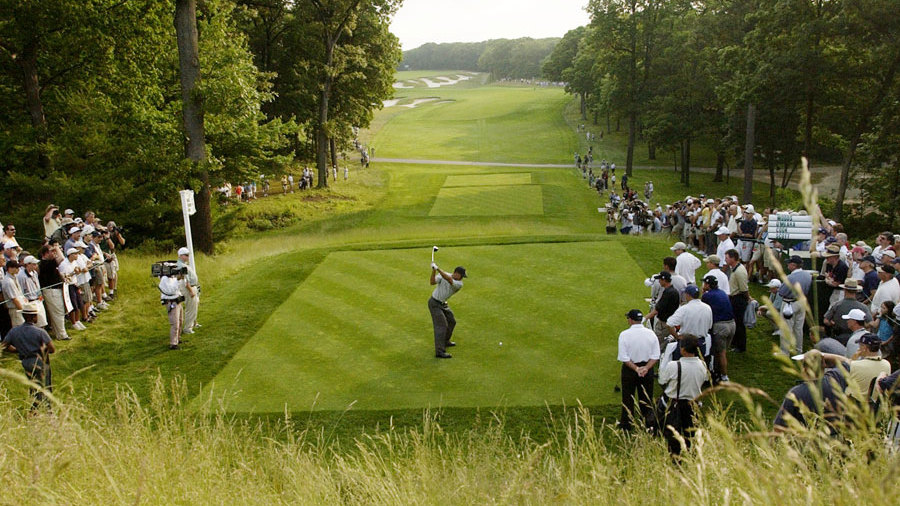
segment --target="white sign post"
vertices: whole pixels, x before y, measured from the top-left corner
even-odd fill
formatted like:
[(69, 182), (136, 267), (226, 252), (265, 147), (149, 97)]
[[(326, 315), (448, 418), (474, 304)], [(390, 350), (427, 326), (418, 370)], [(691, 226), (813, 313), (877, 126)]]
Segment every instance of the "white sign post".
[(189, 262), (192, 269), (196, 272), (192, 239), (190, 220), (190, 216), (196, 213), (194, 198), (194, 191), (189, 189), (179, 191), (183, 210), (184, 226), (185, 229), (186, 245), (189, 250)]

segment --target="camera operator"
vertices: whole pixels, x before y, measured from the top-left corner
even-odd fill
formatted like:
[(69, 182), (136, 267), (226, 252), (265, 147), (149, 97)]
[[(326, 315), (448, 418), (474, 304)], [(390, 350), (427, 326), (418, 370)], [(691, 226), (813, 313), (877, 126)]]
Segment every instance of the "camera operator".
[(175, 272), (161, 276), (158, 286), (161, 294), (161, 303), (166, 307), (170, 326), (170, 335), (169, 350), (180, 350), (180, 340), (182, 324), (183, 304), (185, 299), (181, 292), (184, 281), (184, 269), (176, 269)]

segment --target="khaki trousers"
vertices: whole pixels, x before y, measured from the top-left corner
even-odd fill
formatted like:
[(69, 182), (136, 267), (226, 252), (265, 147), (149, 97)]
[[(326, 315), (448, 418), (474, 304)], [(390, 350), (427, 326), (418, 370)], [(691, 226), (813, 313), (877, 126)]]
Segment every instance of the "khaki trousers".
[(62, 289), (42, 289), (47, 318), (51, 326), (53, 334), (56, 339), (62, 339), (67, 337), (65, 325), (65, 313)]

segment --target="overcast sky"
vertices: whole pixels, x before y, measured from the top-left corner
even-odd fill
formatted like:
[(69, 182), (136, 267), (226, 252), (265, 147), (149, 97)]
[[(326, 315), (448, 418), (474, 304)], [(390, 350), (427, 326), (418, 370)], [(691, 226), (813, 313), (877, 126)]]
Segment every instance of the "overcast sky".
[(569, 30), (588, 23), (589, 19), (583, 8), (588, 0), (404, 0), (391, 25), (392, 32), (399, 37), (403, 50), (409, 50), (428, 42), (475, 42), (489, 39), (530, 37), (534, 38), (561, 37)]

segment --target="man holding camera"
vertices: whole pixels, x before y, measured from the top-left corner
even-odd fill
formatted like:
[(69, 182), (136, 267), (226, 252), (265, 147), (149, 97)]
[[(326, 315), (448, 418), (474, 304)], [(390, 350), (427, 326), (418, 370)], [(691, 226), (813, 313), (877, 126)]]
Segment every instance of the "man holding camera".
[(175, 273), (161, 276), (158, 287), (161, 293), (161, 304), (166, 307), (170, 326), (170, 337), (169, 350), (179, 350), (180, 340), (182, 325), (183, 303), (185, 298), (181, 293), (184, 278), (183, 269), (176, 269)]

